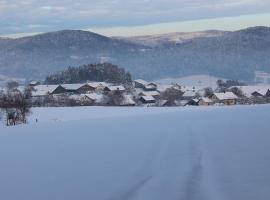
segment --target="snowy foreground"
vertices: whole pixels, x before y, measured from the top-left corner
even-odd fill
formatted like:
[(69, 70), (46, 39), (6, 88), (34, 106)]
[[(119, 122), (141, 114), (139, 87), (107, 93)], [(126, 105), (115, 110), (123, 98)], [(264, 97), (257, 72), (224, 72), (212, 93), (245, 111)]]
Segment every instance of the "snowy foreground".
[[(270, 200), (270, 104), (260, 106), (253, 106), (177, 108), (107, 108), (98, 107), (80, 108), (48, 108), (34, 109), (30, 120), (30, 124), (25, 126), (7, 127), (0, 126), (0, 199), (7, 200), (130, 200), (258, 200)], [(38, 117), (38, 124), (34, 121)]]

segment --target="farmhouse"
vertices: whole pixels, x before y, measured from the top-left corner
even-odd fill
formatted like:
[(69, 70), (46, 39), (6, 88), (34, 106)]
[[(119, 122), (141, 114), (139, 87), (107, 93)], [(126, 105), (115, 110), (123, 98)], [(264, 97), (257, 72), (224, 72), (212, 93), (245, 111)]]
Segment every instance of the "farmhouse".
[(139, 96), (151, 96), (155, 98), (155, 99), (159, 99), (160, 97), (160, 93), (157, 91), (143, 91), (145, 92), (141, 92), (140, 91)]
[(145, 90), (146, 91), (152, 91), (157, 90), (157, 85), (154, 83), (150, 83), (146, 81), (139, 79), (137, 80), (135, 80), (134, 83), (135, 88), (140, 88)]
[(151, 104), (156, 102), (155, 98), (151, 96), (141, 96), (140, 99), (141, 102), (145, 104)]
[(157, 89), (157, 85), (153, 83), (148, 83), (150, 84), (145, 85), (144, 90), (149, 91), (155, 91)]
[(64, 88), (60, 85), (39, 85), (34, 87), (32, 93), (32, 97), (39, 97), (55, 94), (59, 94), (64, 93), (66, 92), (65, 88)]
[(76, 94), (84, 94), (92, 92), (96, 89), (91, 86), (87, 84), (63, 84), (61, 85), (64, 89), (65, 87), (66, 92)]
[(140, 88), (144, 89), (144, 87), (148, 84), (150, 84), (148, 82), (141, 79), (137, 79), (139, 80), (135, 80), (134, 83), (135, 88)]
[(213, 105), (213, 102), (210, 98), (206, 97), (202, 97), (202, 99), (201, 97), (198, 103), (200, 106), (208, 106)]
[(91, 87), (94, 91), (103, 91), (105, 87), (109, 86), (111, 85), (105, 82), (88, 82), (87, 85)]
[(211, 98), (212, 100), (213, 101), (217, 103), (223, 103), (225, 105), (232, 105), (236, 104), (236, 101), (238, 98), (234, 93), (230, 92), (226, 92), (222, 93), (214, 93)]

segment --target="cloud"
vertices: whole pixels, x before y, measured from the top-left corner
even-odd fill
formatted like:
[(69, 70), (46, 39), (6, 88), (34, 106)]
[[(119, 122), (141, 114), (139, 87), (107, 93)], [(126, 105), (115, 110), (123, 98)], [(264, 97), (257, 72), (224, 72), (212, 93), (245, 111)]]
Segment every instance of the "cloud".
[(15, 33), (19, 30), (22, 32), (35, 32), (56, 30), (63, 29), (79, 29), (87, 27), (104, 27), (125, 26), (142, 25), (167, 22), (192, 20), (240, 15), (270, 12), (270, 0), (178, 0), (97, 0), (22, 0), (0, 0), (0, 34), (7, 33)]

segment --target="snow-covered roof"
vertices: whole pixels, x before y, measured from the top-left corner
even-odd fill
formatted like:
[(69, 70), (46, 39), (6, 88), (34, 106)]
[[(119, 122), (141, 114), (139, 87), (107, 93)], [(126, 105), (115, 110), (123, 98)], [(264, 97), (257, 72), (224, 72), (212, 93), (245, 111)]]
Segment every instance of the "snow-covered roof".
[(149, 83), (147, 81), (140, 79), (138, 79), (136, 80), (133, 81), (139, 83), (143, 85), (148, 85)]
[(145, 85), (144, 88), (147, 89), (155, 89), (156, 87), (156, 86), (148, 84), (149, 85)]
[(226, 92), (224, 93), (214, 93), (214, 94), (219, 100), (223, 100), (236, 99), (238, 98), (234, 93), (230, 92)]
[(161, 94), (157, 91), (144, 91), (140, 93), (142, 96), (157, 96)]
[(106, 87), (111, 91), (125, 91), (125, 88), (121, 85), (117, 85), (119, 86), (112, 86)]
[(155, 98), (152, 96), (142, 96), (141, 98), (145, 100), (146, 101), (155, 101)]
[(240, 86), (238, 87), (243, 93), (246, 97), (251, 97), (252, 95), (252, 93), (257, 92), (264, 96), (267, 92), (269, 89), (270, 91), (270, 85), (259, 85), (255, 86)]
[(192, 101), (198, 103), (200, 99), (197, 98), (193, 98), (195, 99), (192, 99)]
[(204, 101), (206, 103), (212, 103), (212, 100), (210, 98), (206, 97), (202, 97), (200, 100)]
[(58, 85), (37, 85), (39, 86), (35, 86), (33, 91), (32, 92), (32, 96), (43, 96), (47, 95), (51, 93), (54, 93), (52, 92), (60, 86)]
[(86, 84), (62, 84), (61, 86), (67, 90), (77, 90)]
[(99, 87), (103, 87), (110, 86), (110, 84), (105, 82), (88, 82), (87, 84), (92, 87), (95, 88)]

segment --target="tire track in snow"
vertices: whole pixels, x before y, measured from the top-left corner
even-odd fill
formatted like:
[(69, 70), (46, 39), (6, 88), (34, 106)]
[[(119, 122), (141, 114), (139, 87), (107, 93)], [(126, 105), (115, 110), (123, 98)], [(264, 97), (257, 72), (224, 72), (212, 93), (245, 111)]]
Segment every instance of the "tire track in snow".
[(189, 175), (186, 180), (186, 187), (185, 196), (179, 199), (192, 200), (198, 200), (196, 199), (205, 200), (214, 200), (218, 199), (220, 200), (224, 199), (225, 195), (218, 190), (217, 187), (219, 185), (215, 177), (215, 170), (213, 170), (214, 164), (211, 158), (211, 152), (208, 151), (203, 134), (207, 133), (201, 129), (203, 127), (197, 126), (195, 127), (191, 125), (187, 127), (189, 127), (190, 139), (190, 150), (194, 156), (190, 158), (190, 163), (192, 167), (191, 167)]
[(190, 156), (189, 160), (190, 166), (190, 170), (186, 178), (185, 183), (185, 189), (184, 196), (179, 199), (191, 200), (195, 199), (194, 200), (199, 198), (200, 200), (207, 199), (209, 198), (205, 198), (205, 190), (204, 192), (202, 188), (203, 176), (203, 150), (201, 147), (201, 142), (199, 138), (198, 139), (198, 134), (195, 133), (192, 127), (192, 124), (189, 123), (187, 126), (188, 127), (189, 139), (189, 146)]

